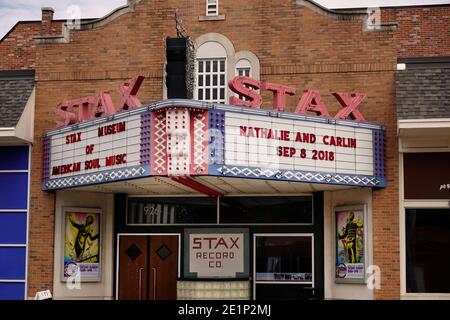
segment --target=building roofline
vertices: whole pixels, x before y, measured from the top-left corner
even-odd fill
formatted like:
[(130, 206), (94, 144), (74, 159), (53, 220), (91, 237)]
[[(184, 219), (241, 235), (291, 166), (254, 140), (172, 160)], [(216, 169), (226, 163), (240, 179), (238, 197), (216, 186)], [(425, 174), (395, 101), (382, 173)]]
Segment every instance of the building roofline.
[(358, 20), (362, 21), (364, 30), (366, 31), (379, 30), (377, 31), (396, 30), (398, 27), (398, 23), (394, 22), (384, 22), (380, 24), (377, 28), (370, 28), (366, 24), (368, 15), (367, 8), (357, 9), (343, 9), (339, 10), (331, 9), (325, 7), (312, 0), (297, 0), (294, 2), (298, 5), (301, 5), (310, 9), (315, 12), (328, 17), (339, 20)]
[(94, 19), (90, 21), (81, 21), (80, 28), (76, 29), (70, 29), (64, 22), (63, 27), (62, 34), (58, 36), (39, 36), (35, 38), (38, 43), (70, 43), (70, 32), (88, 30), (103, 26), (114, 20), (122, 15), (130, 12), (134, 12), (136, 4), (142, 0), (127, 0), (127, 4), (119, 7), (113, 10), (104, 16), (100, 18)]
[[(10, 35), (19, 24), (40, 24), (43, 22), (40, 20), (21, 20), (16, 22), (4, 36), (0, 39), (0, 43)], [(96, 18), (84, 18), (80, 20), (82, 21), (80, 22), (87, 22), (92, 21), (98, 19)], [(55, 19), (51, 21), (54, 22), (59, 23), (63, 23), (67, 21), (67, 19)]]
[[(400, 9), (415, 8), (419, 8), (440, 7), (450, 7), (450, 4), (425, 4), (419, 5), (421, 4), (416, 4), (414, 5), (404, 5), (394, 6), (396, 5), (390, 6), (380, 6), (377, 8), (384, 9)], [(342, 11), (349, 10), (347, 11), (360, 10), (364, 10), (368, 8), (372, 8), (377, 6), (369, 6), (365, 7), (359, 7), (339, 8), (335, 8), (331, 10), (338, 11)]]
[(31, 69), (26, 69), (28, 70), (4, 70), (0, 71), (0, 80), (8, 79), (12, 79), (13, 78), (15, 79), (20, 78), (30, 78), (34, 79), (35, 75), (35, 70)]
[(102, 26), (122, 15), (129, 12), (133, 12), (136, 4), (140, 2), (142, 0), (127, 0), (127, 4), (116, 8), (102, 17), (94, 19), (90, 21), (81, 22), (80, 26), (80, 30), (84, 30), (91, 29), (101, 26)]
[(436, 57), (428, 57), (398, 58), (397, 62), (400, 63), (406, 64), (407, 68), (406, 69), (410, 69), (433, 68), (450, 68), (450, 56), (440, 56)]
[[(93, 28), (107, 24), (110, 21), (123, 14), (134, 10), (134, 6), (142, 0), (128, 0), (126, 5), (121, 6), (113, 10), (104, 16), (99, 18), (85, 18), (81, 19), (81, 30), (93, 29)], [(370, 7), (332, 8), (327, 8), (312, 0), (296, 0), (296, 4), (303, 4), (310, 7), (314, 7), (323, 13), (330, 16), (336, 15), (342, 18), (347, 17), (347, 18), (352, 17), (356, 19), (361, 18), (366, 14), (366, 9)], [(380, 6), (379, 9), (391, 9), (414, 8), (445, 7), (450, 7), (450, 3), (448, 4), (437, 4), (415, 5), (389, 6)], [(36, 23), (41, 23), (41, 20), (23, 20), (18, 22), (0, 39), (0, 43), (9, 36), (9, 35), (19, 24)], [(68, 19), (56, 19), (51, 22), (64, 22)], [(389, 23), (385, 26), (392, 26), (397, 25), (394, 23)]]

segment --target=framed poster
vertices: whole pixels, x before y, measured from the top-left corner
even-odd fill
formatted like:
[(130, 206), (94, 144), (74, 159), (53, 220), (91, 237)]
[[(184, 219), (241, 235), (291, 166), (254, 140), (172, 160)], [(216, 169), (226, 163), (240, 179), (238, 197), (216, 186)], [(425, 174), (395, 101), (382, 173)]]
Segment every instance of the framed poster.
[(367, 255), (366, 246), (366, 228), (367, 214), (366, 205), (355, 205), (357, 206), (336, 207), (334, 211), (335, 217), (335, 224), (336, 258), (335, 283), (365, 283), (366, 259)]
[(63, 227), (64, 233), (63, 266), (62, 281), (72, 281), (78, 279), (82, 282), (97, 282), (101, 280), (100, 264), (101, 260), (100, 250), (101, 246), (101, 209), (85, 208), (63, 208), (64, 219), (64, 223)]

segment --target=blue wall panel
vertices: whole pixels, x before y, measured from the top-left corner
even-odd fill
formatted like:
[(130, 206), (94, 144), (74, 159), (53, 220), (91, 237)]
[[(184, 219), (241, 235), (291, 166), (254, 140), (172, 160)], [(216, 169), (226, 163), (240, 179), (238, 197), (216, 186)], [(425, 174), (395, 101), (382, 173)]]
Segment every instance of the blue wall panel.
[(28, 146), (0, 146), (0, 170), (28, 170), (28, 158), (29, 160), (28, 151)]
[(0, 247), (0, 279), (17, 280), (24, 280), (25, 278), (26, 247)]
[[(23, 300), (26, 287), (26, 282), (2, 282), (1, 280), (15, 280), (24, 281), (26, 272), (26, 249), (28, 196), (28, 172), (13, 172), (17, 170), (28, 171), (29, 161), (29, 146), (0, 146), (0, 170), (5, 172), (0, 172), (0, 246), (0, 278), (0, 300)], [(8, 247), (8, 245), (25, 245), (22, 247)], [(23, 212), (8, 212), (8, 210), (23, 210)]]
[(26, 231), (27, 223), (27, 212), (20, 213), (16, 212), (0, 212), (0, 244), (26, 244), (26, 237), (27, 229)]
[(24, 299), (25, 289), (25, 284), (23, 283), (16, 283), (0, 282), (0, 300), (22, 300)]
[(27, 209), (28, 190), (27, 189), (28, 177), (28, 173), (0, 173), (0, 209)]

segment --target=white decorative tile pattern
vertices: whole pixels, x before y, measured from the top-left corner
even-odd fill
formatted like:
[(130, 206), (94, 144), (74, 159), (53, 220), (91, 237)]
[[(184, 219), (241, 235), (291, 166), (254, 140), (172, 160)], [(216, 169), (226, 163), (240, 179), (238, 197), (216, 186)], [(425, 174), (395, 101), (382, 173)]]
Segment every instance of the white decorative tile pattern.
[(49, 190), (54, 189), (58, 189), (72, 187), (89, 184), (95, 184), (108, 182), (117, 180), (121, 180), (129, 178), (134, 178), (145, 175), (146, 171), (143, 167), (134, 167), (132, 168), (126, 168), (109, 171), (87, 174), (80, 176), (69, 177), (49, 180), (45, 183), (45, 187)]
[(224, 176), (232, 176), (250, 178), (265, 178), (279, 180), (294, 180), (302, 182), (321, 183), (331, 183), (353, 185), (371, 186), (370, 187), (376, 186), (380, 183), (379, 179), (372, 177), (364, 177), (355, 175), (337, 174), (333, 174), (317, 172), (308, 172), (272, 169), (254, 168), (230, 166), (221, 166), (216, 170)]

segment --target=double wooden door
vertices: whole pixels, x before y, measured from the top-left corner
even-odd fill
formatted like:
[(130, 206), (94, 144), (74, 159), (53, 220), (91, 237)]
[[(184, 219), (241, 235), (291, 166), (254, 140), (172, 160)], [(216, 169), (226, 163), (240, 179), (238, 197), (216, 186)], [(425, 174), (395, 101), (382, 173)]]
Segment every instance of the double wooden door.
[(119, 279), (118, 298), (122, 300), (176, 300), (177, 295), (176, 291), (178, 258), (178, 236), (174, 235), (128, 235), (119, 237)]

